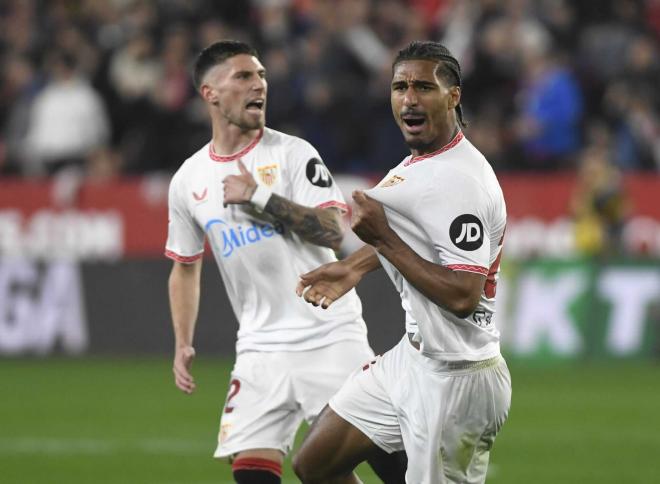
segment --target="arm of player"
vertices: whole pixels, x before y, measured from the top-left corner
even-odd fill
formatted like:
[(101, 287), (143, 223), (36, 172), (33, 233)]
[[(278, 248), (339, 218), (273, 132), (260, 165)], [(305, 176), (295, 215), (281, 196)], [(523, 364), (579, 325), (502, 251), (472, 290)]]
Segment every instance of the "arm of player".
[(343, 239), (344, 231), (340, 220), (341, 214), (337, 209), (329, 207), (324, 209), (302, 206), (276, 194), (272, 194), (263, 210), (277, 219), (303, 239), (314, 244), (338, 250)]
[(246, 168), (240, 159), (238, 165), (241, 175), (229, 175), (223, 180), (224, 190), (223, 205), (253, 203), (278, 220), (303, 239), (314, 244), (338, 250), (344, 234), (339, 212), (333, 208), (327, 208), (323, 209), (303, 206), (276, 194), (266, 193), (266, 188), (258, 186), (252, 175)]
[(469, 272), (452, 270), (426, 260), (413, 251), (389, 226), (382, 205), (360, 191), (354, 191), (353, 198), (356, 204), (353, 214), (352, 229), (363, 241), (371, 245), (383, 256), (397, 268), (404, 278), (434, 303), (461, 318), (467, 317), (474, 311), (480, 299), (485, 282), (485, 276)]
[(194, 378), (190, 372), (193, 360), (195, 356), (195, 351), (192, 345), (199, 304), (201, 267), (203, 259), (199, 259), (190, 264), (174, 261), (168, 283), (170, 307), (175, 338), (175, 353), (173, 365), (173, 370), (176, 386), (185, 393), (190, 394), (195, 390)]
[(343, 260), (325, 264), (314, 270), (300, 276), (300, 280), (296, 288), (296, 292), (299, 297), (303, 297), (308, 302), (315, 306), (321, 305), (323, 309), (327, 309), (331, 304), (357, 285), (365, 274), (382, 266), (372, 246), (366, 245)]

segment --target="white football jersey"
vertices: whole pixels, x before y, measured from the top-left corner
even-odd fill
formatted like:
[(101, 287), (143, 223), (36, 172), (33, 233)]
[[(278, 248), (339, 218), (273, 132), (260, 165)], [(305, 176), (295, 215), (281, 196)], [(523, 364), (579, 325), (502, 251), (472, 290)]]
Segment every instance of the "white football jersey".
[[(223, 179), (230, 174), (240, 174), (237, 160), (241, 160), (260, 185), (266, 185), (276, 194), (305, 206), (347, 208), (341, 193), (315, 149), (306, 141), (265, 127), (254, 141), (239, 152), (230, 156), (215, 155), (210, 142), (183, 163), (172, 179), (169, 192), (169, 218), (166, 256), (178, 261), (191, 262), (203, 255), (205, 237), (214, 253), (232, 307), (239, 324), (236, 349), (238, 354), (244, 351), (302, 351), (317, 348), (343, 340), (366, 341), (366, 327), (361, 315), (361, 303), (354, 289), (325, 310), (307, 303), (294, 293), (299, 276), (325, 263), (337, 260), (333, 251), (304, 241), (278, 221), (256, 210), (249, 204), (223, 206)], [(217, 315), (224, 322), (228, 315)]]
[(400, 294), (406, 315), (406, 328), (420, 342), (422, 353), (432, 358), (446, 360), (481, 360), (499, 355), (499, 334), (493, 319), (496, 287), (503, 238), (506, 222), (506, 208), (502, 192), (493, 170), (482, 154), (459, 132), (451, 142), (440, 150), (423, 156), (407, 157), (376, 186), (365, 193), (383, 204), (389, 225), (417, 254), (427, 260), (454, 270), (475, 272), (487, 277), (480, 302), (472, 315), (462, 319), (436, 305), (409, 283), (389, 261), (379, 255), (381, 262)]

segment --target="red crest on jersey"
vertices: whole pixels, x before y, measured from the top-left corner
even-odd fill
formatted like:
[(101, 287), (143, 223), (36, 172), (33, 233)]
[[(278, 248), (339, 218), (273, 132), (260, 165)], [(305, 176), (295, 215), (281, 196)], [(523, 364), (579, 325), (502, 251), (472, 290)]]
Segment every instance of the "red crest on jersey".
[(264, 184), (268, 186), (272, 186), (276, 182), (276, 178), (278, 166), (277, 164), (272, 164), (274, 165), (269, 165), (261, 167), (257, 167), (258, 175), (261, 180)]
[(394, 185), (398, 184), (404, 181), (406, 179), (402, 177), (397, 175), (394, 175), (388, 179), (384, 181), (380, 184), (380, 187), (390, 187)]

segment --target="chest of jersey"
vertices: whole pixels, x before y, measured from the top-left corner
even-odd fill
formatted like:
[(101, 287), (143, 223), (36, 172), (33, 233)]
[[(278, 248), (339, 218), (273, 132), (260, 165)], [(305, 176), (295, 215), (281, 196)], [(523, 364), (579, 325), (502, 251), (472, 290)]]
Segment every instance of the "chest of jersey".
[[(211, 247), (218, 258), (226, 262), (236, 259), (240, 253), (251, 253), (284, 236), (286, 231), (282, 224), (253, 209), (248, 205), (231, 204), (226, 206), (223, 204), (224, 190), (222, 181), (229, 175), (238, 175), (239, 171), (236, 162), (220, 163), (210, 161), (208, 166), (191, 180), (191, 209), (196, 225), (203, 230)], [(275, 192), (280, 191), (282, 174), (278, 163), (270, 160), (261, 163), (250, 157), (242, 161), (259, 182), (267, 185)]]
[(430, 261), (438, 262), (437, 252), (433, 248), (433, 244), (428, 235), (425, 226), (434, 222), (422, 218), (418, 212), (419, 204), (423, 203), (422, 197), (427, 190), (433, 190), (433, 173), (421, 166), (405, 166), (401, 165), (394, 169), (375, 187), (367, 191), (367, 195), (382, 203), (390, 226), (397, 234), (421, 256)]

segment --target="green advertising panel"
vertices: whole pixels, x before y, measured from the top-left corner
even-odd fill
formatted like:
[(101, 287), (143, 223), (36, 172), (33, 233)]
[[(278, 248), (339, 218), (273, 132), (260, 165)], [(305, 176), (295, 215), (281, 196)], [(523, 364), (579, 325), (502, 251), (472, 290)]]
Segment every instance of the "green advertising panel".
[(564, 260), (539, 259), (523, 262), (509, 260), (504, 263), (497, 294), (498, 304), (497, 324), (502, 334), (502, 350), (512, 357), (547, 359), (583, 359), (660, 357), (660, 261), (640, 260), (607, 260), (582, 259)]

